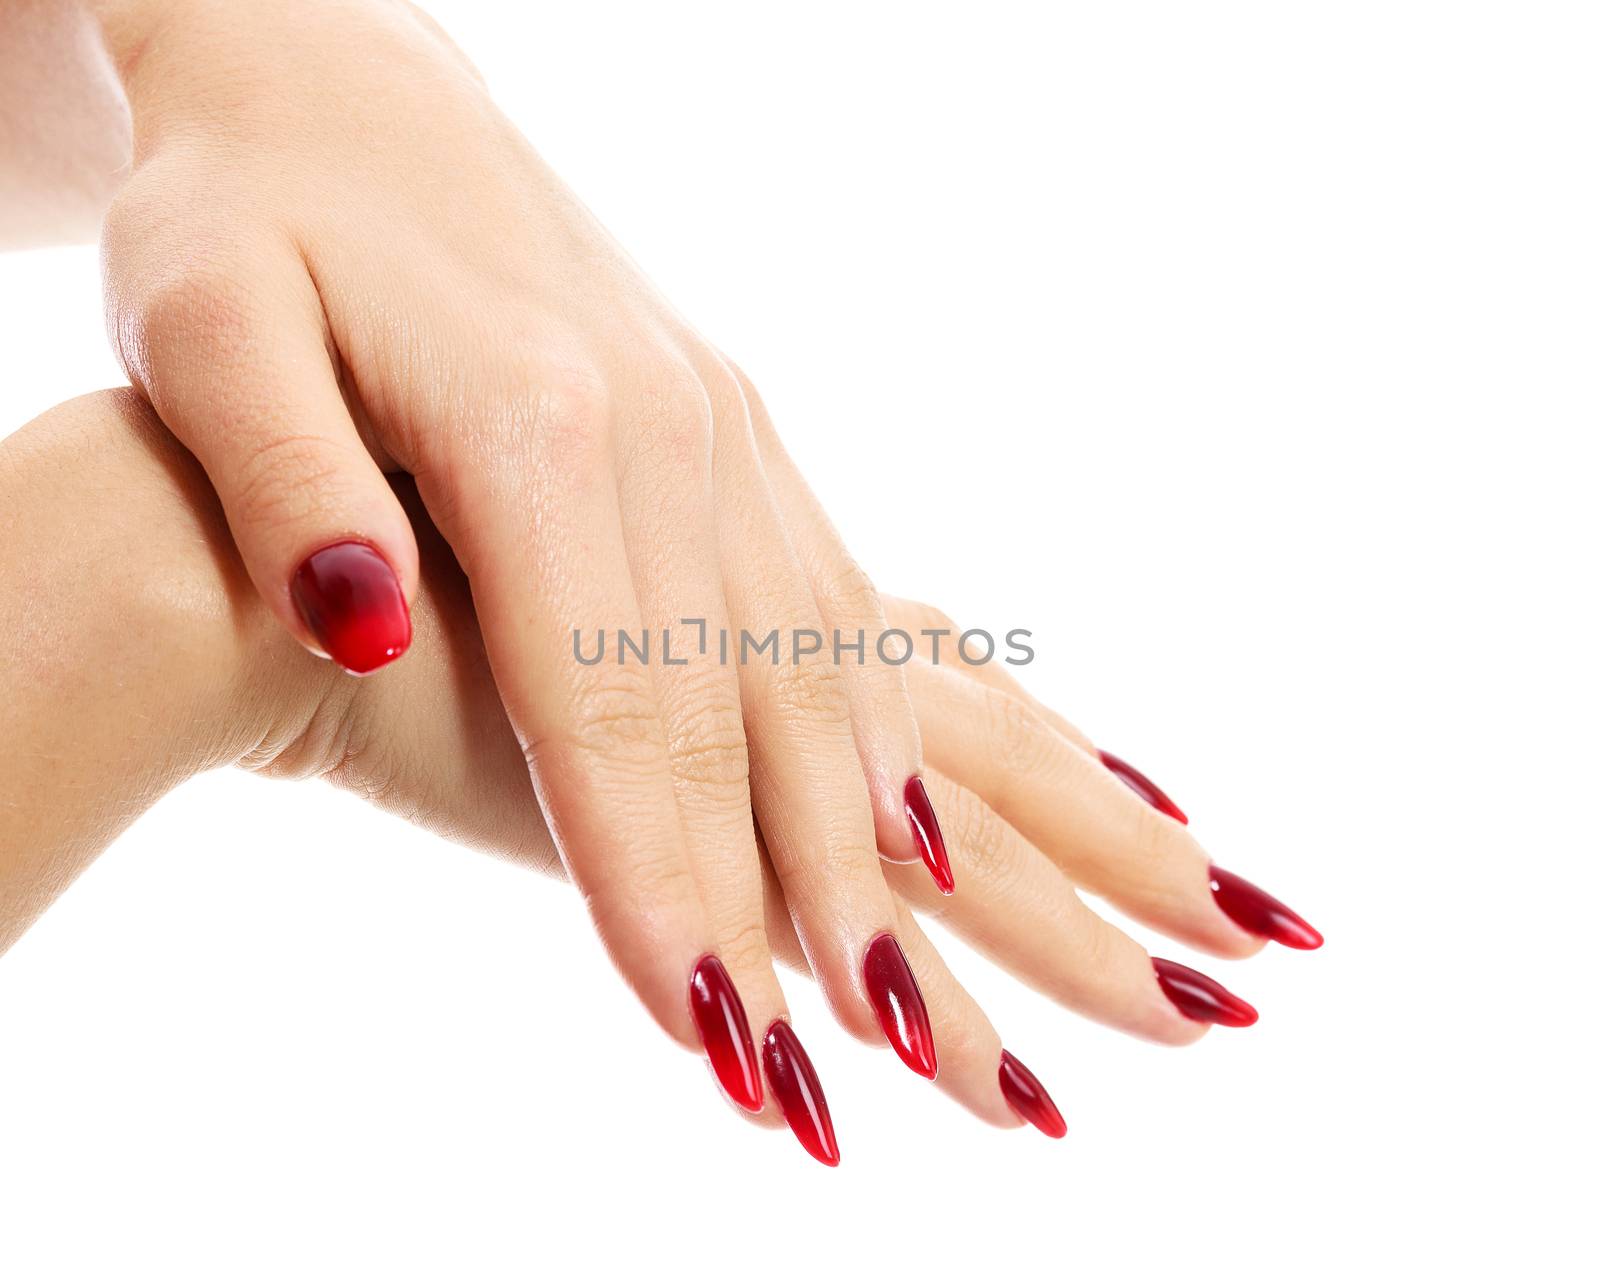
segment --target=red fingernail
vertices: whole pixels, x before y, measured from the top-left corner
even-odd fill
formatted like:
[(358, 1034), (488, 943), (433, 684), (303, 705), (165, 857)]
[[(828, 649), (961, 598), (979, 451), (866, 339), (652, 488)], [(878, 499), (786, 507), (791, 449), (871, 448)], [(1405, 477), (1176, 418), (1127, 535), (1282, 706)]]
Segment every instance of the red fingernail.
[(1295, 949), (1312, 950), (1319, 948), (1324, 942), (1322, 934), (1284, 904), (1255, 885), (1214, 865), (1210, 867), (1211, 887), (1216, 903), (1229, 917), (1246, 931)]
[(1188, 825), (1188, 817), (1157, 785), (1135, 767), (1115, 755), (1100, 749), (1097, 754), (1104, 766), (1114, 774), (1130, 789), (1154, 808), (1182, 824)]
[(912, 1070), (930, 1080), (937, 1078), (937, 1060), (930, 1020), (920, 990), (900, 945), (892, 934), (882, 933), (873, 939), (865, 953), (862, 970), (864, 984), (884, 1034), (903, 1062)]
[(727, 970), (716, 956), (707, 954), (697, 963), (690, 981), (690, 1004), (693, 1020), (714, 1073), (722, 1087), (737, 1104), (753, 1112), (761, 1108), (763, 1096), (756, 1055), (744, 1008)]
[(1059, 1139), (1067, 1134), (1066, 1123), (1042, 1084), (1032, 1072), (1008, 1051), (1003, 1050), (998, 1073), (1001, 1090), (1008, 1103), (1019, 1116), (1048, 1136)]
[(769, 1027), (764, 1040), (762, 1058), (767, 1078), (791, 1131), (811, 1156), (828, 1167), (837, 1166), (840, 1158), (830, 1114), (818, 1076), (809, 1057), (788, 1023), (780, 1019)]
[(347, 541), (325, 547), (309, 556), (295, 573), (291, 585), (292, 599), (303, 621), (324, 651), (347, 671), (357, 675), (367, 674), (399, 658), (411, 644), (412, 632), (409, 611), (398, 579), (384, 556), (366, 542)]
[(938, 821), (923, 781), (919, 776), (907, 780), (904, 792), (904, 806), (919, 853), (940, 891), (947, 896), (954, 892), (954, 880)]
[(1191, 968), (1166, 959), (1156, 958), (1152, 960), (1162, 990), (1177, 1009), (1191, 1020), (1233, 1027), (1247, 1027), (1258, 1021), (1258, 1013), (1251, 1005), (1228, 991), (1213, 979)]

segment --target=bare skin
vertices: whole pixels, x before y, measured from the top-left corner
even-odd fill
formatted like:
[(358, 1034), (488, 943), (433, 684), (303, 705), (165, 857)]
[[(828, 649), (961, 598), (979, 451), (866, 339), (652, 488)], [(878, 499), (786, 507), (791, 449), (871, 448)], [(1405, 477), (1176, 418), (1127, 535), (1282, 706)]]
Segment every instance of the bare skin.
[[(472, 65), (422, 11), (395, 0), (11, 0), (1, 18), (28, 38), (1, 42), (0, 87), (11, 147), (0, 158), (22, 236), (100, 227), (110, 333), (133, 385), (201, 463), (268, 617), (308, 649), (321, 646), (295, 604), (291, 585), (312, 554), (351, 539), (371, 544), (414, 612), (420, 587), (417, 526), (385, 474), (408, 474), (427, 517), (470, 575), (488, 657), (545, 821), (619, 968), (672, 1039), (696, 1049), (684, 981), (707, 952), (721, 956), (756, 1026), (785, 1009), (764, 928), (758, 823), (810, 965), (839, 1023), (868, 1040), (879, 1026), (860, 974), (866, 945), (894, 925), (897, 904), (883, 863), (919, 860), (905, 792), (927, 765), (903, 670), (877, 662), (838, 664), (825, 650), (794, 665), (729, 667), (695, 654), (684, 667), (582, 667), (571, 654), (574, 629), (654, 634), (697, 619), (712, 633), (878, 635), (885, 605), (793, 472), (754, 385), (672, 307), (496, 107)], [(27, 89), (43, 76), (74, 109), (42, 115)]]
[[(44, 415), (0, 444), (0, 619), (21, 623), (0, 633), (0, 950), (9, 945), (131, 820), (189, 775), (230, 764), (283, 777), (323, 776), (446, 836), (561, 877), (564, 868), (536, 807), (518, 743), (498, 696), (465, 581), (447, 546), (417, 511), (421, 559), (411, 663), (359, 681), (320, 663), (283, 634), (252, 588), (205, 475), (134, 394), (124, 390), (83, 397)], [(940, 1053), (939, 1087), (985, 1121), (1008, 1128), (1019, 1123), (996, 1085), (1001, 1038), (919, 930), (913, 911), (933, 914), (1042, 993), (1093, 1019), (1158, 1043), (1187, 1044), (1208, 1028), (1181, 1016), (1160, 992), (1144, 948), (1088, 910), (1074, 889), (1087, 886), (1138, 918), (1215, 954), (1243, 958), (1262, 944), (1218, 911), (1207, 884), (1208, 857), (1186, 828), (1152, 810), (1096, 762), (1082, 733), (1029, 698), (1000, 668), (931, 665), (923, 655), (906, 667), (919, 716), (944, 730), (948, 751), (929, 772), (929, 787), (944, 817), (961, 895), (941, 898), (919, 868), (891, 866), (893, 923), (922, 985)], [(779, 879), (763, 862), (763, 926), (779, 960), (810, 971)], [(891, 618), (909, 631), (950, 622), (924, 605), (889, 600)], [(134, 567), (118, 555), (130, 546), (145, 553)], [(1000, 748), (1014, 770), (995, 776)], [(770, 1101), (758, 1119), (779, 1121)], [(1055, 799), (1046, 812), (1028, 801)]]

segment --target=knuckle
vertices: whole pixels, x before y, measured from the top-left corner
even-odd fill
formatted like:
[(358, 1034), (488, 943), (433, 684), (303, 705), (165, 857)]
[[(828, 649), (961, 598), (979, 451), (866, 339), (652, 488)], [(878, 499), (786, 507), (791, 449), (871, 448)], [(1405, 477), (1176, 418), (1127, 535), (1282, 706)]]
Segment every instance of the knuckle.
[(709, 430), (713, 408), (709, 391), (697, 372), (688, 363), (667, 359), (655, 361), (642, 378), (643, 398), (648, 418), (653, 422), (691, 426)]
[(1140, 960), (1145, 961), (1142, 967), (1148, 967), (1148, 957), (1141, 946), (1084, 907), (1075, 934), (1075, 947), (1078, 954), (1078, 970), (1081, 975), (1094, 979), (1106, 979), (1129, 975), (1141, 975)]
[(858, 885), (865, 872), (876, 878), (882, 878), (878, 873), (879, 859), (870, 823), (864, 819), (862, 825), (846, 824), (822, 835), (817, 857), (821, 886), (828, 889), (844, 889)]
[(847, 554), (842, 554), (838, 563), (819, 587), (825, 616), (857, 625), (878, 626), (883, 620), (882, 604), (875, 585), (856, 559)]
[(735, 926), (719, 938), (719, 951), (721, 959), (735, 977), (754, 975), (771, 968), (771, 952), (764, 926), (758, 919)]
[(746, 415), (752, 423), (770, 425), (770, 417), (759, 389), (744, 369), (724, 354), (718, 353), (719, 368), (727, 372), (737, 390)]
[(559, 469), (574, 471), (592, 463), (610, 446), (613, 392), (599, 370), (580, 360), (555, 361), (547, 357), (526, 358), (519, 354), (538, 350), (540, 340), (531, 338), (526, 341), (498, 339), (482, 346), (494, 353), (482, 377), (482, 389), (469, 399), (469, 404), (478, 406), (485, 453), (526, 452), (530, 450)]
[(980, 797), (963, 788), (954, 790), (949, 808), (941, 807), (941, 814), (948, 813), (957, 851), (965, 869), (963, 873), (987, 886), (993, 886), (1015, 869), (1011, 859), (1011, 837), (1004, 822)]
[(952, 619), (941, 610), (924, 602), (901, 598), (884, 599), (885, 607), (894, 624), (914, 632), (924, 629), (959, 632), (958, 627)]
[(1037, 714), (1023, 701), (1003, 691), (987, 687), (983, 689), (985, 730), (991, 745), (1006, 756), (1006, 760), (1016, 770), (1009, 775), (1022, 775), (1039, 766), (1047, 743), (1042, 735), (1043, 725)]
[(634, 455), (665, 467), (674, 479), (710, 477), (713, 435), (713, 407), (708, 391), (692, 368), (684, 363), (662, 361), (642, 376), (632, 444)]
[(350, 462), (327, 441), (310, 434), (280, 431), (269, 433), (239, 452), (229, 479), (229, 508), (234, 519), (249, 529), (271, 531), (295, 528), (311, 515), (330, 506), (330, 493), (337, 490)]
[(1197, 855), (1187, 850), (1194, 842), (1185, 829), (1176, 825), (1155, 809), (1141, 803), (1132, 813), (1134, 825), (1131, 847), (1133, 860), (1145, 875), (1175, 907), (1183, 905), (1183, 876), (1200, 867)]
[(657, 704), (646, 680), (632, 670), (620, 666), (587, 684), (574, 698), (568, 742), (575, 750), (609, 762), (638, 764), (661, 760), (665, 750)]
[(629, 899), (637, 906), (657, 908), (689, 903), (698, 898), (698, 890), (691, 870), (675, 853), (665, 852), (645, 853), (635, 852), (628, 866)]
[(696, 704), (691, 712), (677, 718), (669, 744), (674, 776), (683, 783), (709, 790), (747, 793), (749, 775), (748, 752), (742, 720), (736, 701), (730, 701), (718, 693)]
[(786, 725), (803, 722), (832, 725), (845, 724), (850, 721), (850, 710), (844, 675), (838, 666), (820, 657), (809, 657), (801, 661), (776, 667), (770, 678), (767, 697), (773, 716)]
[(749, 404), (744, 385), (734, 370), (722, 359), (713, 354), (704, 364), (699, 375), (712, 418), (718, 423), (727, 422), (747, 423), (750, 415)]
[(176, 360), (181, 354), (202, 346), (213, 366), (247, 350), (254, 327), (248, 300), (239, 283), (245, 275), (217, 262), (183, 269), (132, 293), (131, 312), (118, 319), (118, 340), (142, 375), (147, 369), (159, 384), (159, 368)]
[(611, 394), (603, 378), (596, 372), (568, 366), (555, 373), (546, 373), (536, 379), (534, 385), (535, 402), (533, 420), (536, 431), (549, 437), (554, 445), (569, 444), (576, 449), (584, 449), (609, 438), (611, 418)]

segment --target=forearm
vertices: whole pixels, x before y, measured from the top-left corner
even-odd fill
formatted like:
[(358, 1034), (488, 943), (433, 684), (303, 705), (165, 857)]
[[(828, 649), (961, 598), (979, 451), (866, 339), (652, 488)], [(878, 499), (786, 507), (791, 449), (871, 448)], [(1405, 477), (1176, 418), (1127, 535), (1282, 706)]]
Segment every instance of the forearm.
[(0, 908), (0, 947), (2, 951), (118, 832), (171, 788), (198, 772), (241, 759), (304, 721), (316, 678), (277, 638), (228, 544), (224, 525), (199, 469), (132, 394), (121, 392), (82, 397), (42, 416), (0, 444)]

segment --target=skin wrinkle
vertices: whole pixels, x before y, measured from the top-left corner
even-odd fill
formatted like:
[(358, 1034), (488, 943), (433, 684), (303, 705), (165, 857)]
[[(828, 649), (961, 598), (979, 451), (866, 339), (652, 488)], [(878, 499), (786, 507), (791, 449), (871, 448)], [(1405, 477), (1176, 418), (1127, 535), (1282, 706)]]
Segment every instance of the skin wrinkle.
[[(918, 715), (898, 679), (869, 690), (818, 659), (799, 672), (754, 670), (734, 722), (702, 691), (663, 701), (664, 675), (575, 672), (569, 648), (573, 625), (636, 626), (720, 585), (733, 628), (826, 630), (844, 606), (817, 592), (806, 569), (849, 564), (835, 533), (774, 486), (763, 445), (771, 426), (753, 385), (731, 395), (725, 359), (682, 318), (502, 114), (455, 53), (405, 8), (378, 0), (96, 0), (132, 112), (136, 169), (110, 210), (103, 243), (110, 327), (133, 378), (218, 491), (205, 528), (240, 555), (227, 583), (253, 605), (241, 632), (185, 615), (176, 651), (212, 679), (191, 697), (206, 718), (228, 702), (272, 702), (273, 682), (232, 672), (242, 653), (272, 640), (298, 701), (310, 701), (329, 668), (294, 649), (315, 642), (288, 589), (308, 553), (358, 534), (386, 560), (414, 617), (425, 612), (418, 537), (430, 524), (406, 507), (378, 465), (410, 467), (431, 518), (466, 571), (495, 677), (483, 725), (524, 745), (522, 802), (536, 796), (620, 969), (668, 1037), (693, 1047), (683, 979), (720, 942), (749, 942), (761, 918), (748, 813), (754, 804), (827, 999), (848, 1028), (871, 1037), (874, 1021), (857, 984), (863, 942), (889, 924), (895, 902), (876, 853), (912, 843), (900, 796), (917, 732)], [(739, 802), (679, 788), (668, 747), (720, 741), (730, 727), (743, 733), (759, 798)], [(121, 643), (202, 605), (178, 595), (134, 601), (145, 623), (99, 643), (129, 685), (101, 695), (131, 703), (157, 659)], [(294, 737), (300, 703), (286, 724), (274, 714), (215, 735), (264, 762), (319, 749)], [(738, 959), (734, 981), (757, 1028), (787, 1007), (769, 959)], [(998, 1101), (993, 1065), (961, 1067), (959, 1053), (946, 1071), (982, 1112)], [(412, 808), (396, 783), (418, 764), (372, 758), (367, 787)], [(405, 690), (425, 662), (412, 655), (363, 683), (361, 693)], [(1074, 783), (1107, 815), (1132, 805), (1100, 796), (1107, 774), (1091, 762)], [(481, 792), (446, 763), (427, 800)], [(193, 728), (130, 716), (125, 726), (140, 737), (191, 736)], [(1061, 846), (1080, 856), (1116, 827), (1089, 827)], [(918, 956), (928, 986), (954, 985), (930, 950)], [(682, 534), (709, 511), (716, 527), (701, 538)], [(706, 441), (697, 433), (702, 401), (714, 409)], [(162, 546), (178, 560), (195, 553), (190, 540)], [(714, 907), (700, 888), (738, 889)], [(26, 186), (42, 179), (3, 159)], [(1181, 890), (1171, 906), (1194, 914)]]
[[(43, 702), (61, 742), (51, 745), (13, 725), (29, 688), (10, 665), (0, 671), (0, 836), (0, 947), (13, 939), (111, 837), (172, 784), (221, 761), (238, 761), (270, 775), (325, 776), (405, 818), (551, 874), (561, 870), (488, 670), (466, 582), (406, 487), (401, 496), (419, 527), (427, 572), (417, 599), (417, 641), (410, 665), (355, 681), (309, 657), (276, 629), (243, 575), (212, 496), (192, 459), (161, 435), (138, 401), (124, 391), (80, 400), (44, 417), (0, 446), (0, 476), (17, 500), (10, 524), (41, 542), (42, 555), (11, 542), (0, 547), (0, 599), (44, 584), (51, 618), (71, 619), (79, 599), (102, 606), (106, 589), (93, 575), (25, 577), (17, 565), (45, 569), (55, 560), (107, 566), (76, 540), (54, 538), (51, 524), (110, 543), (136, 542), (147, 552), (150, 579), (165, 586), (158, 594), (128, 583), (147, 620), (149, 668), (110, 674), (99, 664), (91, 630), (68, 631), (90, 643), (76, 655), (57, 654), (58, 675), (73, 674)], [(992, 1124), (1017, 1123), (995, 1093), (998, 1037), (914, 926), (909, 907), (936, 911), (948, 926), (1042, 991), (1101, 1021), (1161, 1042), (1186, 1043), (1207, 1029), (1178, 1016), (1157, 988), (1144, 951), (1083, 907), (1058, 867), (1059, 855), (1032, 848), (992, 814), (993, 801), (960, 782), (971, 766), (957, 763), (955, 785), (930, 772), (929, 788), (944, 803), (957, 871), (971, 886), (965, 899), (941, 899), (920, 870), (895, 867), (892, 923), (911, 959), (939, 1033), (940, 1087)], [(767, 941), (785, 961), (797, 962), (795, 925), (769, 870), (757, 894), (766, 927), (728, 936), (741, 955)], [(986, 759), (980, 736), (989, 697), (985, 685), (957, 669), (944, 701), (959, 731), (949, 740)], [(1067, 815), (1124, 800), (1125, 787), (1105, 773), (1087, 779)], [(880, 1042), (874, 1020), (841, 1006), (838, 1017), (858, 1038)], [(1140, 890), (1141, 872), (1130, 862), (1125, 880), (1105, 890), (1117, 905)], [(111, 739), (96, 749), (110, 702), (123, 702)], [(799, 934), (815, 958), (829, 953), (813, 924)], [(991, 868), (969, 860), (971, 843), (987, 843)], [(1028, 736), (1058, 736), (1043, 718), (1030, 721)]]

